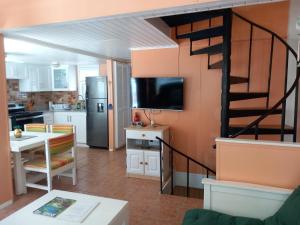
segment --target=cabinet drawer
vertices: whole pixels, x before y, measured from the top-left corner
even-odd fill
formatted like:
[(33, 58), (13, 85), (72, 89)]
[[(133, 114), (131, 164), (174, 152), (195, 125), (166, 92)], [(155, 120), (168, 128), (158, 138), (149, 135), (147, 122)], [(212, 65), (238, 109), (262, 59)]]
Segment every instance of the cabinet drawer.
[(142, 131), (131, 130), (127, 130), (126, 133), (127, 138), (130, 139), (137, 139), (152, 140), (156, 140), (156, 137), (158, 137), (162, 138), (162, 134), (161, 132), (149, 131), (144, 131), (140, 130)]

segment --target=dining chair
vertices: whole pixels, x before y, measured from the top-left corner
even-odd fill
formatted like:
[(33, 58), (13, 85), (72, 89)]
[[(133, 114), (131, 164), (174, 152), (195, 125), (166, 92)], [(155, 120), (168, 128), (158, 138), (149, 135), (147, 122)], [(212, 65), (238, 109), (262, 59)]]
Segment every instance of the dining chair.
[(72, 133), (74, 134), (75, 142), (76, 144), (76, 129), (74, 125), (64, 124), (52, 124), (54, 125), (49, 125), (49, 129), (51, 133), (61, 133), (68, 134)]
[(40, 123), (34, 123), (30, 124), (25, 124), (24, 127), (24, 131), (27, 132), (48, 132), (48, 125)]
[(70, 133), (74, 133), (75, 135), (75, 126), (66, 124), (52, 124), (54, 125), (50, 125), (50, 132), (55, 133), (63, 133), (67, 134)]
[(27, 172), (34, 172), (39, 173), (46, 174), (47, 180), (47, 185), (36, 184), (37, 179), (33, 177), (26, 177), (26, 187), (36, 188), (46, 190), (50, 192), (52, 188), (52, 178), (57, 175), (62, 176), (71, 177), (74, 185), (76, 185), (77, 180), (76, 177), (76, 157), (75, 142), (74, 133), (66, 134), (66, 135), (50, 139), (47, 141), (45, 141), (45, 155), (30, 161), (24, 163), (24, 170)]
[[(24, 127), (24, 131), (27, 132), (36, 132), (47, 133), (48, 131), (48, 125), (41, 123), (34, 123), (30, 124), (25, 124)], [(30, 157), (28, 158), (33, 159), (37, 153), (37, 155), (43, 155), (45, 151), (45, 146), (40, 146), (23, 152), (23, 155), (26, 157)]]

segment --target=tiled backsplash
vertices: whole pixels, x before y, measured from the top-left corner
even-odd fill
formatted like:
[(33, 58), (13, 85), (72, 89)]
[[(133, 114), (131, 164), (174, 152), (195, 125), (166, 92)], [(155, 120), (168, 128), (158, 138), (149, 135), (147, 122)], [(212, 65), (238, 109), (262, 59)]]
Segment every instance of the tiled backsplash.
[(33, 108), (33, 110), (48, 110), (48, 104), (50, 100), (54, 103), (67, 103), (74, 104), (77, 100), (78, 96), (78, 92), (41, 92), (29, 93), (19, 92), (19, 80), (7, 80), (7, 85), (8, 101), (10, 102), (23, 103), (26, 105), (32, 102), (34, 103)]

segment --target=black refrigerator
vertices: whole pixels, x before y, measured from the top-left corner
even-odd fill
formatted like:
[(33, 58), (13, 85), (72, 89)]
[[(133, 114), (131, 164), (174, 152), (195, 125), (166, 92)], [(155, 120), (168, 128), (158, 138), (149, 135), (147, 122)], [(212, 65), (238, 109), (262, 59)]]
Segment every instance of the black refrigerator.
[(87, 145), (91, 147), (95, 147), (108, 149), (108, 113), (107, 108), (108, 104), (107, 95), (107, 78), (102, 76), (97, 77), (86, 77), (86, 99), (87, 121)]

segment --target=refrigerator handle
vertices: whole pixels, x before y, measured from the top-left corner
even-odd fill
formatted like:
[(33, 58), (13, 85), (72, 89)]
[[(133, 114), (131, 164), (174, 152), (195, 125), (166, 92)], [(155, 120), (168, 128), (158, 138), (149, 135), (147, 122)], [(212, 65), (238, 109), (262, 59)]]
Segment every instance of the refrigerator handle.
[(102, 103), (97, 103), (97, 112), (102, 113), (100, 112), (104, 112), (104, 104)]

